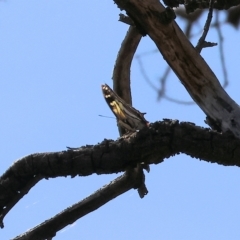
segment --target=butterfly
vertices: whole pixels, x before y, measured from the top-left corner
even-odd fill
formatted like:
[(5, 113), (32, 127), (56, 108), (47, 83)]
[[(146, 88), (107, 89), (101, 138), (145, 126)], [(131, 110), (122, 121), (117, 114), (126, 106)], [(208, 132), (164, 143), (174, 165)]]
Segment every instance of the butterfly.
[(102, 88), (103, 95), (108, 105), (116, 117), (117, 119), (118, 126), (122, 127), (123, 128), (128, 132), (134, 132), (138, 130), (140, 130), (149, 125), (149, 123), (144, 117), (144, 113), (142, 113), (137, 110), (128, 104), (122, 99), (106, 84), (105, 84), (101, 86)]
[[(117, 119), (118, 126), (122, 127), (123, 128), (128, 132), (136, 132), (134, 131), (140, 130), (149, 125), (149, 123), (144, 117), (144, 113), (142, 113), (137, 110), (128, 104), (122, 99), (106, 84), (105, 84), (101, 86), (102, 88), (103, 95), (108, 105), (116, 117)], [(141, 183), (138, 187), (137, 186), (139, 195), (142, 199), (148, 192), (148, 191), (145, 184), (145, 176), (142, 170), (144, 168), (149, 173), (150, 169), (149, 165), (143, 162), (139, 164), (138, 165), (136, 169), (141, 172), (142, 179)]]

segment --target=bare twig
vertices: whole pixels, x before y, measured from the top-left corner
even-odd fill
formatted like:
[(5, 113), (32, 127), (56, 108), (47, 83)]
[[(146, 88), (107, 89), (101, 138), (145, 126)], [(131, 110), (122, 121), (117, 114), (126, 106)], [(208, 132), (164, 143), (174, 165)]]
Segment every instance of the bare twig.
[(212, 18), (213, 8), (214, 0), (210, 0), (209, 6), (209, 10), (206, 22), (205, 24), (203, 33), (198, 42), (196, 48), (196, 50), (200, 53), (202, 49), (203, 48), (207, 46), (207, 47), (211, 47), (210, 46), (208, 43), (206, 46), (206, 41), (205, 41), (207, 34), (208, 33)]
[(180, 100), (170, 97), (166, 94), (166, 86), (167, 78), (170, 72), (171, 72), (171, 68), (168, 66), (165, 71), (165, 72), (160, 80), (160, 85), (161, 85), (159, 90), (158, 91), (158, 100), (162, 98), (175, 103), (185, 105), (189, 105), (196, 104), (192, 101), (184, 101)]
[(223, 88), (225, 88), (227, 87), (229, 83), (227, 73), (226, 65), (224, 55), (224, 51), (223, 42), (224, 40), (223, 35), (221, 30), (221, 26), (219, 22), (219, 12), (216, 12), (216, 20), (214, 24), (215, 27), (218, 35), (219, 41), (219, 49), (221, 62), (223, 74), (223, 78), (224, 80), (222, 86), (223, 84)]
[[(185, 6), (187, 13), (189, 13), (193, 12), (197, 9), (205, 9), (209, 7), (208, 3), (210, 2), (208, 1), (202, 1), (190, 0)], [(232, 7), (236, 6), (240, 4), (240, 0), (232, 0), (220, 1), (214, 0), (213, 8), (216, 9), (221, 10), (225, 9), (226, 10)]]
[[(166, 99), (167, 100), (178, 104), (189, 105), (196, 104), (192, 101), (184, 101), (176, 99), (171, 97), (166, 94), (166, 86), (168, 75), (170, 74), (171, 70), (171, 69), (168, 65), (163, 75), (160, 80), (160, 89), (154, 86), (152, 82), (150, 80), (146, 72), (143, 64), (141, 59), (144, 54), (140, 54), (142, 55), (137, 55), (136, 58), (137, 62), (138, 62), (141, 73), (146, 82), (158, 93), (158, 100), (162, 99)], [(149, 53), (158, 52), (156, 51), (157, 50), (149, 52)]]
[(134, 23), (131, 19), (131, 18), (125, 15), (120, 13), (119, 16), (119, 21), (129, 25), (132, 26), (134, 26)]
[(160, 100), (165, 97), (166, 93), (166, 83), (169, 75), (171, 71), (171, 69), (168, 65), (167, 68), (166, 68), (164, 73), (160, 79), (159, 81), (160, 83), (160, 88), (158, 90), (158, 95), (157, 99)]
[[(151, 81), (146, 72), (144, 66), (142, 62), (142, 59), (141, 59), (143, 55), (146, 55), (146, 52), (145, 54), (141, 54), (140, 56), (140, 54), (136, 55), (135, 59), (136, 59), (139, 65), (140, 71), (142, 75), (145, 80), (149, 85), (150, 87), (156, 91), (158, 91), (158, 88), (154, 86), (154, 85)], [(155, 51), (150, 51), (148, 54), (154, 53), (155, 52), (156, 54), (157, 50), (153, 50)]]

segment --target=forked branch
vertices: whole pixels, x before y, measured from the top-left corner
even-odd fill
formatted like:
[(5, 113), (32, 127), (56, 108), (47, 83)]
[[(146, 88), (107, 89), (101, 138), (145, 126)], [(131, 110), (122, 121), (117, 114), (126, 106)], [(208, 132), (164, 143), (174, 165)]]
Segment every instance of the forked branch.
[(148, 34), (154, 42), (168, 64), (173, 70), (192, 98), (209, 118), (214, 122), (216, 126), (224, 132), (231, 131), (236, 137), (240, 138), (240, 110), (239, 105), (234, 102), (221, 86), (216, 76), (201, 56), (192, 45), (178, 26), (175, 21), (168, 23), (163, 22), (161, 16), (165, 9), (158, 0), (148, 0), (144, 1), (132, 0), (115, 0), (119, 7), (127, 12), (132, 18), (136, 24), (141, 26), (141, 30)]

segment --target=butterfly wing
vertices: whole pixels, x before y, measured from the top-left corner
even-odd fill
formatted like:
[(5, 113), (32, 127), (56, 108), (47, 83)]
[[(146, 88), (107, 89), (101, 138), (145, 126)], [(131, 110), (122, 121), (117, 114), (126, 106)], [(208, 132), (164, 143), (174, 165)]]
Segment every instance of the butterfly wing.
[(102, 89), (103, 95), (108, 105), (116, 117), (119, 124), (128, 131), (134, 131), (139, 130), (147, 126), (148, 126), (148, 121), (144, 118), (144, 114), (140, 112), (134, 108), (129, 105), (122, 99), (106, 84), (104, 84), (103, 86), (102, 84)]

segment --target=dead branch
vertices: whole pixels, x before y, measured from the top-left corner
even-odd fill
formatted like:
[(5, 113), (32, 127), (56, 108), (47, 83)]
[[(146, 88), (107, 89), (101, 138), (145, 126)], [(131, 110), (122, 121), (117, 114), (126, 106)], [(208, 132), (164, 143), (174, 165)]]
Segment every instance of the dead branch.
[(178, 26), (175, 21), (167, 19), (169, 9), (165, 15), (165, 19), (162, 17), (165, 10), (161, 3), (157, 0), (140, 1), (134, 0), (115, 0), (116, 4), (127, 12), (134, 21), (136, 26), (140, 26), (142, 31), (143, 31), (149, 35), (155, 43), (166, 61), (178, 77), (188, 92), (193, 99), (205, 113), (209, 117), (213, 120), (220, 129), (224, 132), (231, 131), (236, 137), (240, 138), (240, 107), (230, 97), (221, 86), (217, 78), (205, 61), (192, 45)]
[[(200, 38), (197, 44), (196, 49), (199, 53), (201, 52), (202, 48), (206, 47), (206, 45), (208, 42), (205, 41), (206, 37), (209, 30), (212, 19), (213, 11), (213, 6), (214, 0), (210, 0), (209, 6), (209, 10), (208, 14), (204, 28), (204, 30), (201, 37)], [(209, 45), (209, 44), (207, 45), (208, 47)]]
[(109, 184), (104, 186), (86, 198), (79, 202), (69, 207), (50, 219), (47, 220), (24, 233), (14, 238), (13, 240), (22, 240), (31, 239), (38, 240), (47, 239), (51, 239), (55, 236), (57, 232), (65, 227), (70, 224), (71, 224), (80, 218), (93, 211), (97, 209), (118, 196), (133, 188), (136, 183), (138, 177), (136, 171), (135, 174), (128, 175), (127, 173), (110, 182)]
[[(0, 194), (1, 198), (0, 205), (0, 211), (2, 216), (6, 208), (10, 208), (13, 206), (8, 203), (14, 201), (16, 202), (20, 200), (19, 194), (23, 193), (25, 188), (35, 181), (35, 178), (52, 178), (64, 176), (86, 176), (94, 173), (99, 174), (107, 174), (125, 171), (126, 169), (135, 167), (138, 163), (145, 162), (149, 164), (159, 164), (171, 156), (181, 153), (186, 154), (198, 159), (227, 166), (240, 166), (240, 140), (229, 134), (223, 134), (204, 128), (196, 126), (191, 123), (180, 123), (177, 121), (166, 120), (162, 122), (156, 122), (150, 125), (150, 128), (146, 128), (127, 137), (118, 139), (117, 141), (109, 140), (105, 140), (99, 144), (92, 146), (85, 146), (76, 151), (65, 151), (52, 153), (32, 154), (17, 161), (0, 177)], [(99, 205), (91, 207), (93, 209), (98, 208)], [(116, 188), (114, 192), (119, 192)]]

